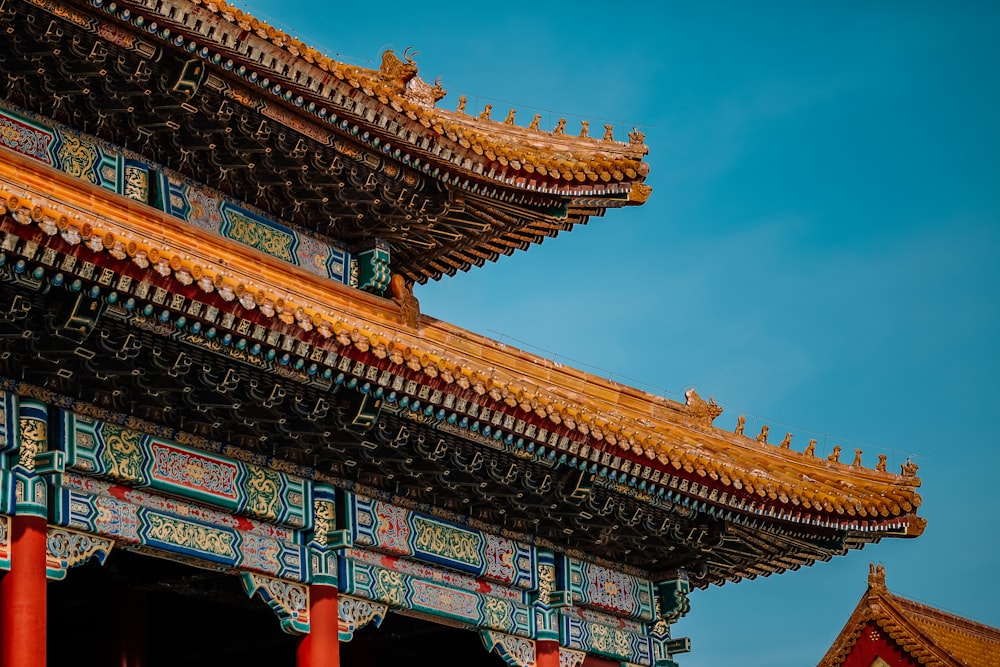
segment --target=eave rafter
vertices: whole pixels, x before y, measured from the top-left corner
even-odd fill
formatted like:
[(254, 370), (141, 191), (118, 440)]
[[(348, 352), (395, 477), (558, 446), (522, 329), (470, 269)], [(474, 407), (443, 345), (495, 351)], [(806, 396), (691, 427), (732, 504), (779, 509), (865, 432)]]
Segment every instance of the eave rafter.
[[(70, 397), (116, 418), (138, 413), (153, 429), (202, 439), (206, 446), (231, 437), (237, 447), (406, 502), (433, 505), (463, 520), (610, 563), (633, 562), (647, 577), (689, 567), (700, 585), (768, 574), (823, 559), (889, 535), (920, 534), (915, 469), (896, 475), (821, 460), (716, 429), (697, 394), (682, 405), (504, 346), (436, 320), (408, 319), (400, 302), (360, 293), (23, 158), (6, 154), (0, 168), (3, 295), (12, 303), (0, 334), (2, 376), (22, 390)], [(221, 173), (225, 191), (319, 237), (337, 237), (358, 250), (379, 236), (392, 244), (394, 270), (413, 280), (433, 279), (525, 248), (619, 204), (641, 203), (648, 194), (638, 147), (623, 147), (606, 180), (578, 153), (583, 139), (555, 138), (534, 163), (508, 157), (529, 129), (501, 129), (449, 112), (419, 111), (373, 73), (291, 53), (286, 41), (223, 4), (175, 3), (190, 12), (160, 18), (177, 28), (175, 42), (155, 30), (139, 31), (162, 6), (125, 0), (114, 10), (81, 1), (30, 1), (0, 8), (0, 25), (31, 38), (0, 43), (0, 57), (15, 64), (2, 86), (7, 99), (155, 159), (166, 156), (180, 173), (205, 182)], [(21, 15), (20, 6), (60, 7), (54, 33)], [(62, 323), (82, 305), (94, 309), (90, 330), (77, 335)], [(546, 187), (508, 181), (507, 170), (532, 163)], [(57, 73), (70, 98), (42, 88), (39, 68)], [(55, 51), (73, 45), (81, 58), (67, 63)], [(117, 394), (98, 385), (110, 382), (128, 385)], [(44, 38), (50, 46), (34, 51), (31, 43)], [(371, 412), (369, 395), (384, 402)], [(24, 359), (53, 361), (33, 367)]]
[[(345, 398), (334, 398), (332, 378), (338, 368), (357, 374), (356, 380), (398, 376), (398, 386), (415, 400), (420, 396), (430, 397), (432, 392), (447, 392), (468, 405), (481, 405), (484, 412), (493, 411), (498, 416), (488, 422), (509, 428), (507, 419), (521, 423), (524, 434), (535, 433), (536, 425), (526, 430), (527, 424), (542, 424), (530, 406), (519, 407), (516, 399), (511, 403), (504, 402), (502, 387), (474, 372), (468, 376), (457, 368), (422, 354), (420, 363), (415, 363), (414, 350), (409, 350), (409, 357), (371, 357), (370, 352), (380, 343), (369, 335), (358, 335), (357, 329), (325, 339), (315, 333), (317, 325), (314, 319), (311, 327), (294, 335), (303, 342), (289, 341), (284, 349), (300, 351), (305, 343), (304, 357), (333, 364), (320, 374), (318, 368), (313, 375), (291, 374), (274, 387), (286, 386), (278, 392), (268, 384), (262, 369), (252, 364), (242, 370), (238, 367), (224, 378), (206, 371), (210, 367), (194, 358), (183, 364), (184, 358), (193, 356), (177, 343), (159, 347), (163, 351), (148, 358), (160, 369), (155, 374), (128, 372), (129, 337), (119, 325), (95, 336), (94, 341), (104, 346), (100, 354), (81, 360), (73, 358), (79, 344), (70, 340), (69, 347), (41, 350), (36, 339), (25, 342), (27, 353), (55, 358), (60, 366), (94, 377), (110, 377), (134, 383), (136, 395), (159, 396), (150, 406), (159, 404), (163, 396), (176, 396), (168, 402), (172, 409), (188, 415), (178, 425), (210, 436), (225, 429), (251, 450), (262, 447), (272, 455), (315, 465), (325, 456), (338, 451), (337, 461), (354, 461), (356, 470), (374, 470), (394, 460), (401, 472), (387, 482), (406, 479), (417, 485), (401, 495), (413, 500), (429, 494), (422, 502), (442, 502), (449, 511), (462, 512), (469, 489), (478, 489), (481, 497), (476, 511), (483, 519), (498, 522), (518, 533), (533, 534), (538, 527), (533, 517), (546, 516), (552, 538), (568, 544), (580, 544), (581, 553), (606, 553), (609, 561), (627, 557), (635, 559), (638, 552), (653, 554), (648, 566), (656, 572), (685, 567), (692, 568), (699, 585), (735, 578), (760, 575), (781, 570), (788, 566), (825, 558), (829, 548), (819, 536), (830, 530), (818, 531), (804, 525), (783, 527), (781, 522), (769, 522), (745, 513), (751, 506), (722, 515), (699, 500), (707, 495), (703, 487), (667, 468), (658, 468), (655, 477), (667, 493), (654, 494), (651, 486), (642, 494), (628, 490), (642, 478), (654, 479), (650, 472), (659, 466), (651, 461), (640, 475), (643, 464), (635, 458), (630, 483), (625, 476), (601, 479), (594, 469), (577, 468), (593, 490), (585, 494), (582, 505), (571, 496), (565, 496), (552, 507), (551, 494), (566, 484), (555, 454), (582, 456), (584, 452), (570, 422), (584, 419), (580, 413), (573, 416), (564, 411), (557, 422), (549, 425), (553, 432), (565, 434), (556, 442), (539, 432), (528, 451), (535, 450), (528, 460), (513, 464), (522, 471), (514, 477), (524, 487), (515, 493), (522, 508), (520, 516), (496, 514), (494, 504), (498, 498), (509, 500), (505, 485), (483, 487), (481, 478), (454, 476), (464, 468), (474, 470), (486, 463), (501, 471), (506, 465), (491, 452), (484, 460), (482, 454), (495, 448), (492, 444), (484, 450), (463, 438), (448, 436), (416, 458), (385, 453), (388, 435), (382, 437), (382, 446), (369, 447), (365, 437), (334, 437), (329, 427), (316, 429), (331, 414), (338, 414), (336, 428), (350, 433), (350, 416), (355, 404), (348, 394), (335, 394)], [(194, 311), (186, 307), (171, 315), (173, 308), (183, 306), (193, 294), (204, 304), (210, 304), (221, 313), (235, 309), (217, 292), (199, 295), (192, 285), (182, 289), (172, 278), (149, 269), (140, 272), (126, 257), (117, 262), (96, 253), (89, 244), (73, 246), (62, 239), (56, 224), (48, 242), (57, 253), (45, 255), (54, 267), (63, 267), (63, 276), (69, 265), (59, 257), (71, 251), (89, 262), (97, 260), (131, 276), (129, 285), (140, 279), (163, 288), (162, 307), (151, 303), (143, 310), (150, 316), (175, 299), (166, 297), (171, 291), (185, 296), (180, 302), (163, 310), (160, 317), (163, 325), (153, 325), (149, 332), (161, 335), (180, 330), (168, 322), (176, 317), (194, 319)], [(25, 258), (37, 262), (48, 232), (21, 237), (20, 233), (47, 229), (51, 209), (31, 205), (30, 201), (0, 193), (7, 209), (5, 250), (30, 253)], [(743, 543), (732, 554), (729, 565), (723, 566), (710, 558), (713, 550), (723, 544), (726, 533), (720, 526), (734, 521), (753, 524), (753, 530), (745, 533), (735, 532)], [(285, 406), (302, 419), (301, 426), (256, 413), (251, 417), (242, 406), (263, 404), (277, 393), (286, 397)], [(611, 456), (616, 450), (591, 439), (588, 447), (603, 465), (612, 464), (625, 471), (625, 463), (615, 464)], [(393, 413), (385, 413), (391, 427), (383, 430), (387, 434), (396, 433), (405, 423), (406, 411)], [(275, 321), (264, 326), (254, 348), (271, 341), (268, 331), (289, 329)], [(159, 422), (176, 420), (167, 410), (150, 407), (146, 412), (147, 417)], [(114, 396), (96, 394), (87, 399), (118, 409), (125, 409)], [(243, 311), (240, 316), (248, 319), (244, 334), (253, 330), (255, 321), (264, 324), (261, 314)], [(198, 381), (198, 388), (193, 392), (170, 386), (173, 382), (188, 382), (184, 378)], [(254, 438), (261, 424), (280, 437), (273, 439)], [(369, 306), (372, 313), (385, 309), (384, 301), (372, 297)], [(396, 329), (395, 339), (406, 338), (406, 333), (385, 319), (381, 324)], [(195, 327), (200, 330), (214, 329), (220, 321), (216, 319)], [(56, 390), (70, 391), (74, 384), (66, 382), (53, 385)], [(307, 301), (321, 298), (319, 291), (308, 296), (304, 292), (297, 297)], [(443, 463), (429, 463), (442, 458), (435, 453), (442, 449), (450, 453)], [(128, 224), (141, 224), (139, 212), (134, 210)], [(307, 392), (291, 387), (302, 381), (313, 388)], [(434, 501), (443, 488), (452, 500)], [(463, 428), (472, 417), (455, 417), (456, 423)], [(502, 369), (505, 352), (491, 359)], [(802, 535), (792, 540), (784, 534), (790, 529)], [(20, 181), (30, 183), (26, 170), (22, 171)], [(374, 479), (369, 475), (358, 479), (369, 485)], [(348, 475), (342, 462), (337, 470), (339, 475)], [(123, 285), (111, 274), (107, 279), (112, 284)], [(332, 333), (336, 333), (338, 324), (324, 326)], [(133, 316), (123, 314), (123, 323), (131, 321)], [(482, 359), (485, 349), (480, 348), (475, 357)], [(455, 384), (441, 384), (446, 375)], [(488, 381), (479, 394), (479, 381)], [(355, 310), (345, 302), (339, 308)], [(591, 532), (594, 526), (603, 526), (600, 531)], [(232, 258), (240, 253), (230, 248)], [(263, 277), (257, 265), (258, 281)], [(605, 423), (606, 436), (612, 433)], [(487, 437), (482, 444), (495, 442)], [(150, 298), (148, 289), (140, 293)], [(114, 234), (125, 234), (120, 227)], [(102, 360), (98, 366), (93, 365), (98, 358)], [(474, 380), (475, 387), (464, 378)], [(62, 198), (71, 198), (69, 191)], [(551, 446), (551, 456), (546, 451)]]
[[(590, 200), (557, 226), (565, 230), (610, 206), (624, 204), (643, 175), (642, 151), (627, 144), (547, 135), (546, 141), (559, 156), (546, 169), (544, 157), (529, 180), (510, 175), (517, 169), (535, 169), (527, 159), (502, 156), (522, 142), (538, 142), (538, 132), (416, 106), (378, 73), (333, 62), (224, 3), (181, 2), (156, 7), (130, 0), (97, 8), (91, 2), (67, 0), (64, 4), (37, 3), (55, 17), (48, 26), (26, 23), (16, 5), (8, 3), (0, 17), (13, 37), (3, 58), (8, 69), (7, 97), (32, 110), (131, 149), (195, 179), (217, 181), (223, 191), (275, 215), (281, 222), (362, 247), (375, 235), (391, 241), (394, 269), (412, 280), (423, 281), (491, 261), (545, 239), (556, 228), (531, 229), (531, 221), (548, 219), (550, 210)], [(463, 216), (460, 205), (452, 212), (447, 192), (472, 194), (490, 203), (478, 212), (509, 210), (511, 219), (499, 226), (477, 214)], [(620, 156), (595, 161), (610, 170), (606, 178), (579, 178), (590, 154)], [(425, 192), (418, 200), (400, 197), (392, 185)], [(470, 245), (486, 249), (488, 257), (467, 261)], [(191, 62), (205, 68), (206, 74), (184, 80)], [(479, 146), (493, 132), (507, 148)], [(97, 23), (116, 27), (95, 37)], [(71, 59), (52, 58), (60, 49), (75, 54)], [(373, 179), (386, 183), (367, 198)], [(470, 224), (479, 217), (486, 225)]]

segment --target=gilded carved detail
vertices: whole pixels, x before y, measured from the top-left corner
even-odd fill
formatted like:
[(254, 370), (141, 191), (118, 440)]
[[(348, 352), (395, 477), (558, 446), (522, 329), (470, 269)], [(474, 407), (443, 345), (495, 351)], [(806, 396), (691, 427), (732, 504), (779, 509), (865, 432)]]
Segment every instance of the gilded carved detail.
[(373, 622), (376, 627), (380, 626), (388, 611), (388, 605), (348, 596), (339, 596), (338, 611), (340, 622), (340, 641), (350, 641), (354, 632)]
[(39, 419), (22, 417), (19, 421), (20, 446), (18, 464), (28, 471), (34, 471), (36, 457), (46, 449), (47, 432), (46, 421)]
[(884, 566), (880, 564), (870, 563), (870, 572), (868, 578), (868, 586), (871, 588), (886, 590), (885, 571)]
[(421, 517), (415, 517), (414, 522), (416, 533), (414, 544), (415, 548), (426, 553), (432, 553), (457, 562), (473, 565), (480, 564), (482, 559), (479, 551), (480, 541), (477, 534), (460, 530), (434, 522), (425, 520)]
[(94, 183), (99, 182), (91, 169), (97, 158), (97, 151), (94, 146), (81, 140), (72, 134), (66, 133), (57, 152), (63, 171), (72, 176)]
[(272, 256), (294, 263), (295, 258), (292, 246), (294, 239), (290, 234), (266, 225), (249, 217), (231, 210), (226, 213), (230, 223), (226, 232), (228, 237)]
[(9, 530), (10, 517), (4, 515), (0, 515), (0, 571), (7, 569), (9, 567), (10, 549), (10, 528)]
[(210, 527), (158, 514), (149, 514), (146, 519), (150, 525), (146, 535), (154, 540), (217, 556), (232, 558), (235, 554), (234, 535), (229, 532), (217, 530)]
[(242, 572), (241, 581), (248, 596), (253, 597), (256, 593), (278, 616), (283, 630), (290, 634), (309, 634), (309, 591), (308, 586), (249, 572)]
[(49, 526), (47, 530), (46, 550), (47, 554), (47, 565), (50, 571), (62, 571), (81, 564), (92, 558), (103, 564), (114, 544), (114, 540), (58, 527)]
[(247, 512), (259, 517), (274, 517), (278, 512), (281, 499), (281, 478), (279, 474), (272, 470), (258, 466), (248, 466), (248, 474), (246, 486), (248, 497), (246, 508)]
[(582, 667), (582, 666), (587, 654), (583, 651), (578, 651), (564, 648), (560, 648), (559, 656), (560, 662), (559, 667)]
[(554, 564), (539, 564), (538, 569), (538, 584), (539, 588), (538, 603), (548, 605), (555, 588), (556, 570)]
[(107, 474), (119, 481), (134, 482), (140, 479), (144, 455), (140, 447), (144, 437), (141, 432), (127, 429), (111, 423), (104, 423), (102, 434), (106, 445), (101, 457), (102, 461), (107, 467)]
[(329, 541), (329, 536), (335, 531), (335, 510), (333, 502), (329, 500), (317, 497), (314, 501), (314, 539), (317, 545), (324, 547), (328, 545)]
[(593, 647), (599, 649), (604, 652), (614, 655), (631, 655), (628, 634), (622, 630), (598, 623), (589, 623), (590, 637), (590, 642)]
[(482, 640), (488, 651), (493, 651), (511, 667), (534, 667), (536, 659), (535, 641), (502, 633), (483, 630), (480, 634)]
[(389, 604), (393, 606), (401, 607), (406, 605), (406, 585), (402, 574), (401, 573), (379, 568), (377, 575), (377, 588), (380, 598)]

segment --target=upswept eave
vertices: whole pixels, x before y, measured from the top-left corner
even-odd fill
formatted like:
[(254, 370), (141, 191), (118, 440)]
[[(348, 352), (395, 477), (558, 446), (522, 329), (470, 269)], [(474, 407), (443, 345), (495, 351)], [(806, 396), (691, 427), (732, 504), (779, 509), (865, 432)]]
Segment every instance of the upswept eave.
[[(606, 127), (601, 139), (589, 137), (589, 131), (575, 137), (566, 133), (565, 123), (549, 132), (539, 129), (535, 121), (528, 127), (514, 125), (514, 114), (509, 115), (509, 122), (492, 120), (491, 107), (473, 115), (466, 115), (464, 97), (458, 103), (460, 111), (451, 112), (434, 106), (437, 100), (422, 91), (425, 85), (416, 75), (415, 64), (410, 75), (416, 79), (411, 87), (396, 74), (366, 68), (337, 61), (248, 13), (221, 1), (190, 0), (193, 4), (200, 5), (294, 57), (310, 63), (403, 114), (481, 156), (529, 174), (538, 173), (569, 184), (591, 182), (638, 182), (648, 174), (648, 165), (641, 161), (649, 149), (642, 141), (642, 133), (632, 132), (628, 142), (616, 141)], [(437, 94), (443, 97), (446, 92), (436, 86)], [(408, 63), (396, 60), (402, 67)]]
[[(488, 112), (473, 116), (437, 108), (417, 86), (427, 86), (417, 77), (415, 64), (397, 59), (390, 51), (388, 57), (401, 67), (412, 66), (406, 73), (372, 69), (340, 62), (244, 11), (223, 1), (179, 0), (173, 4), (179, 7), (189, 4), (198, 20), (203, 20), (205, 11), (226, 22), (194, 23), (202, 28), (193, 36), (230, 53), (235, 59), (266, 73), (303, 96), (302, 103), (285, 94), (299, 108), (308, 108), (307, 98), (329, 103), (336, 98), (335, 88), (317, 84), (331, 76), (370, 99), (388, 107), (438, 135), (435, 141), (449, 143), (450, 152), (468, 156), (458, 168), (470, 178), (490, 180), (514, 188), (525, 188), (529, 182), (538, 182), (532, 189), (567, 196), (582, 196), (598, 187), (610, 197), (624, 194), (626, 202), (641, 203), (649, 193), (641, 184), (648, 173), (648, 164), (641, 160), (648, 152), (642, 133), (633, 131), (628, 142), (618, 141), (606, 129), (601, 139), (567, 134), (559, 124), (552, 132), (492, 120)], [(433, 161), (436, 157), (420, 146), (423, 136), (402, 135), (394, 139)], [(126, 0), (118, 4), (151, 10), (155, 4), (144, 0)], [(269, 62), (246, 47), (252, 41), (259, 53), (278, 54)], [(444, 163), (454, 169), (454, 160)]]
[[(494, 261), (573, 228), (610, 209), (643, 204), (651, 194), (642, 132), (616, 138), (610, 126), (591, 137), (585, 125), (577, 133), (560, 120), (549, 132), (534, 123), (527, 127), (491, 119), (486, 109), (473, 115), (434, 106), (443, 89), (422, 82), (412, 61), (386, 51), (379, 71), (339, 62), (226, 2), (129, 0), (27, 0), (5, 6), (0, 16), (11, 39), (0, 51), (10, 69), (24, 74), (8, 81), (8, 101), (19, 109), (71, 125), (74, 117), (94, 118), (87, 132), (200, 182), (214, 182), (232, 197), (262, 209), (282, 224), (346, 244), (352, 250), (368, 250), (378, 240), (392, 248), (393, 270), (413, 282), (427, 282)], [(34, 11), (57, 18), (51, 31), (22, 17)], [(89, 91), (51, 97), (40, 91)], [(40, 42), (51, 50), (38, 53), (31, 46)]]
[[(398, 303), (331, 283), (229, 241), (180, 225), (167, 215), (138, 204), (125, 203), (107, 192), (13, 156), (0, 166), (0, 205), (27, 233), (54, 234), (68, 226), (86, 228), (85, 246), (98, 252), (102, 263), (135, 271), (138, 255), (144, 258), (148, 280), (188, 286), (193, 276), (209, 292), (249, 296), (228, 307), (293, 328), (342, 354), (370, 354), (470, 395), (607, 451), (634, 465), (658, 468), (689, 480), (698, 490), (696, 500), (792, 529), (796, 526), (842, 530), (876, 539), (884, 535), (920, 535), (925, 521), (914, 514), (920, 503), (914, 465), (899, 475), (819, 458), (713, 427), (714, 407), (690, 391), (686, 405), (644, 392), (499, 343), (424, 315), (417, 328), (406, 322)], [(223, 266), (217, 262), (220, 255), (228, 258)]]

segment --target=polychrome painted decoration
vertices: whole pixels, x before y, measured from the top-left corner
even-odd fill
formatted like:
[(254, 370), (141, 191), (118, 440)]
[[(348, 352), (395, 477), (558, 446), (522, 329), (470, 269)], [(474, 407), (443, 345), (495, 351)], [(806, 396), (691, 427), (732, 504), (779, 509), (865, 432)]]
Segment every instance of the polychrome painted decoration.
[[(0, 392), (0, 514), (13, 515), (15, 505), (14, 486), (14, 478), (10, 468), (13, 464), (13, 451), (17, 445), (15, 436), (17, 427), (17, 405), (14, 393)], [(0, 563), (3, 559), (0, 553)]]
[(655, 607), (654, 586), (652, 582), (591, 563), (583, 562), (561, 554), (557, 559), (557, 589), (570, 592), (572, 603), (601, 610), (617, 616), (623, 616), (647, 622), (655, 619)]
[(505, 600), (517, 606), (529, 606), (534, 598), (533, 592), (509, 587), (428, 564), (403, 559), (368, 550), (348, 548), (339, 553), (351, 563), (350, 568), (362, 563), (378, 567), (406, 576), (434, 582), (455, 589), (484, 594)]
[(527, 590), (535, 590), (537, 586), (537, 557), (533, 547), (504, 538), (467, 528), (380, 501), (345, 492), (344, 497), (346, 525), (355, 546), (371, 548), (392, 555), (434, 564), (503, 584)]
[(392, 608), (404, 609), (458, 622), (483, 629), (489, 629), (530, 638), (532, 629), (530, 607), (511, 600), (456, 587), (444, 581), (419, 578), (392, 566), (403, 561), (390, 557), (378, 563), (364, 557), (364, 552), (354, 550), (351, 557), (345, 554), (340, 560), (340, 593), (383, 603)]
[(67, 472), (55, 493), (54, 520), (57, 525), (106, 537), (123, 546), (135, 546), (215, 564), (254, 571), (293, 581), (307, 581), (307, 551), (297, 530), (241, 517), (178, 499)]
[(563, 611), (560, 615), (560, 626), (561, 644), (569, 648), (593, 653), (625, 662), (641, 665), (651, 665), (653, 656), (652, 643), (642, 624), (609, 618), (599, 623), (600, 618), (590, 615)]
[(117, 191), (118, 176), (117, 151), (93, 138), (63, 127), (58, 129), (41, 121), (32, 115), (0, 108), (0, 145), (13, 151), (88, 182), (112, 191)]
[(0, 145), (10, 150), (41, 162), (49, 166), (56, 166), (56, 158), (53, 148), (56, 143), (55, 131), (24, 116), (5, 110), (0, 115)]
[(11, 543), (10, 517), (6, 515), (0, 514), (0, 571), (9, 571), (10, 567)]
[(307, 481), (296, 476), (191, 448), (118, 425), (63, 413), (63, 445), (67, 453), (67, 466), (84, 474), (105, 477), (130, 487), (147, 488), (199, 502), (234, 513), (296, 528), (311, 528), (311, 492)]
[(125, 197), (151, 206), (207, 231), (238, 242), (315, 274), (345, 284), (351, 284), (350, 270), (351, 258), (346, 249), (330, 245), (291, 229), (182, 176), (145, 160), (139, 155), (27, 112), (0, 107), (0, 146)]

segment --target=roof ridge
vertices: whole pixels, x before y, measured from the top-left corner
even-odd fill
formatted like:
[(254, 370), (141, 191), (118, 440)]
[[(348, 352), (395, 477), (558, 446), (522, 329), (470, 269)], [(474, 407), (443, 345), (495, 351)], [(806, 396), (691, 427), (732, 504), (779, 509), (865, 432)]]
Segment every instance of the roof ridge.
[(958, 625), (986, 636), (991, 640), (1000, 644), (1000, 628), (993, 626), (961, 616), (953, 612), (946, 611), (915, 600), (888, 592), (887, 595), (895, 601), (909, 607), (914, 611), (924, 615), (930, 620), (945, 621), (954, 625)]

